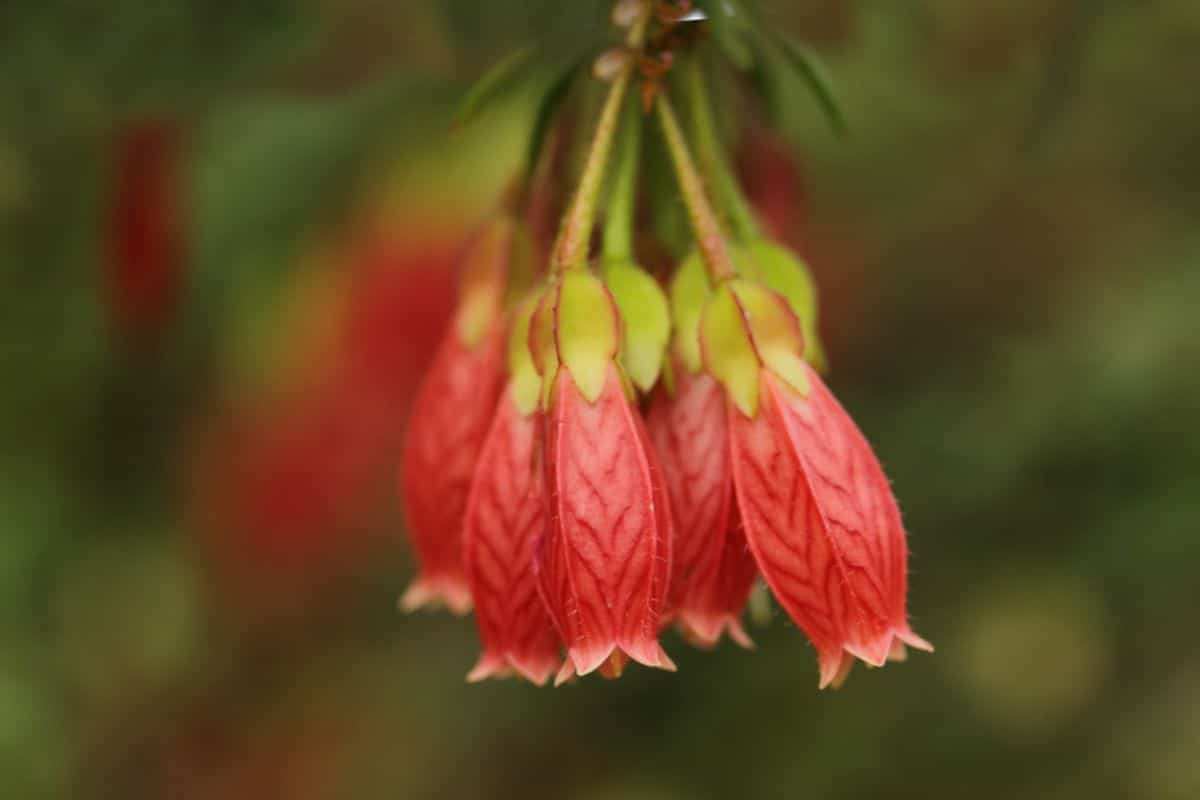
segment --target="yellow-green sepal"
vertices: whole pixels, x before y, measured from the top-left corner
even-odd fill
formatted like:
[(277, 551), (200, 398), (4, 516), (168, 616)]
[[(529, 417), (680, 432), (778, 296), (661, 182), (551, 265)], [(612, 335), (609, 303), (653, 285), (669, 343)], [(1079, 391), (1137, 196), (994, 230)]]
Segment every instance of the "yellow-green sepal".
[(527, 417), (534, 413), (537, 409), (540, 397), (542, 382), (530, 348), (530, 333), (533, 315), (538, 305), (536, 296), (521, 303), (514, 314), (508, 347), (509, 389), (513, 402), (520, 414)]
[(824, 372), (827, 366), (827, 361), (818, 330), (818, 294), (816, 285), (811, 273), (802, 259), (790, 250), (765, 238), (755, 238), (739, 245), (744, 252), (743, 267), (750, 277), (757, 278), (770, 289), (784, 297), (799, 320), (804, 339), (804, 357), (818, 370)]
[(507, 273), (507, 284), (505, 296), (505, 305), (510, 308), (519, 303), (521, 299), (527, 297), (530, 290), (535, 285), (540, 264), (540, 256), (530, 227), (524, 220), (515, 219)]
[[(554, 294), (552, 317), (551, 321), (556, 361), (566, 367), (583, 397), (589, 402), (595, 402), (601, 395), (620, 348), (620, 318), (611, 295), (599, 278), (584, 269), (565, 272), (551, 290)], [(535, 328), (540, 336), (544, 336), (544, 313), (535, 315)], [(548, 399), (549, 389), (545, 389), (543, 399)], [(548, 370), (541, 370), (544, 381)]]
[(559, 286), (556, 281), (545, 288), (534, 302), (527, 339), (527, 350), (536, 373), (541, 380), (539, 401), (542, 408), (548, 408), (559, 365), (559, 360), (557, 350), (555, 317)]
[(763, 365), (798, 392), (807, 395), (809, 388), (807, 368), (804, 361), (804, 340), (800, 322), (788, 303), (782, 296), (758, 282), (737, 279), (728, 285), (739, 305), (756, 352)]
[(501, 215), (490, 221), (465, 255), (459, 301), (455, 320), (456, 330), (462, 342), (470, 349), (480, 343), (502, 313), (512, 255), (515, 221), (507, 215)]
[(803, 339), (798, 321), (785, 300), (779, 295), (759, 283), (740, 279), (724, 284), (716, 289), (704, 309), (700, 326), (700, 334), (705, 369), (724, 386), (729, 397), (745, 415), (753, 417), (758, 412), (760, 370), (765, 367), (798, 392), (806, 394), (809, 388), (806, 367), (803, 360)]
[(678, 266), (670, 287), (670, 308), (675, 334), (675, 348), (685, 368), (691, 372), (699, 372), (703, 367), (700, 337), (701, 317), (712, 292), (712, 288), (702, 256), (698, 250), (693, 250)]
[(604, 265), (605, 282), (619, 310), (623, 326), (620, 360), (631, 381), (643, 392), (649, 392), (657, 382), (662, 371), (666, 348), (670, 337), (670, 310), (666, 296), (654, 278), (631, 262), (613, 259)]
[(758, 408), (760, 362), (744, 319), (741, 307), (729, 283), (716, 288), (703, 308), (699, 324), (699, 339), (703, 355), (703, 365), (712, 376), (724, 386), (730, 399), (748, 417), (756, 416)]

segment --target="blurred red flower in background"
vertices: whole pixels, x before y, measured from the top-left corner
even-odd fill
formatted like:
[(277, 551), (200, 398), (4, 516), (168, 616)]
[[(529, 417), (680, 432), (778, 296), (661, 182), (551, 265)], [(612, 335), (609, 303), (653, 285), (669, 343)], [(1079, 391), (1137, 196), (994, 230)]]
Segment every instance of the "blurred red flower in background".
[(125, 339), (157, 340), (175, 309), (179, 293), (185, 256), (181, 180), (181, 135), (175, 124), (165, 119), (149, 119), (125, 124), (113, 140), (111, 193), (105, 226), (105, 257), (104, 282), (112, 328)]
[[(198, 510), (206, 535), (214, 536), (214, 557), (225, 575), (253, 595), (287, 602), (285, 594), (269, 591), (273, 581), (323, 582), (359, 564), (372, 542), (361, 533), (382, 528), (368, 524), (381, 506), (387, 476), (398, 458), (400, 440), (419, 378), (427, 366), (450, 315), (454, 300), (454, 264), (460, 244), (454, 236), (428, 242), (400, 228), (387, 235), (376, 235), (343, 250), (331, 268), (336, 278), (331, 300), (298, 321), (306, 327), (331, 329), (322, 342), (303, 356), (281, 390), (245, 400), (220, 418), (216, 435), (202, 446)], [(290, 602), (312, 602), (296, 596)]]

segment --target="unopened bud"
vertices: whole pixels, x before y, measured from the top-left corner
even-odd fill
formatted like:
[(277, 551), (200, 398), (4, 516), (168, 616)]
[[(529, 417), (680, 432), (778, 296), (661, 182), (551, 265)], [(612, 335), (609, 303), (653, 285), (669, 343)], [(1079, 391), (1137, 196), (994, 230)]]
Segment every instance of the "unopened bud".
[(610, 82), (616, 79), (627, 67), (632, 57), (628, 51), (620, 48), (616, 48), (606, 51), (597, 58), (593, 65), (592, 71), (595, 78), (604, 82)]

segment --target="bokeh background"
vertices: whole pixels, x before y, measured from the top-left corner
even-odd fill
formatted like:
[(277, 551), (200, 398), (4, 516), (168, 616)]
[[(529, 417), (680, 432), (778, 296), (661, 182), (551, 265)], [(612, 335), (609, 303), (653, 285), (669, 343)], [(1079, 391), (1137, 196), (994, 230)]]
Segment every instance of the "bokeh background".
[(517, 159), (531, 112), (519, 95), (453, 135), (447, 123), (465, 87), (508, 50), (532, 40), (580, 41), (604, 34), (601, 0), (381, 0), (84, 2), (18, 0), (0, 6), (0, 796), (15, 798), (553, 798), (657, 800), (692, 798), (1120, 798), (1192, 800), (1200, 796), (1200, 337), (1196, 323), (1200, 291), (1200, 7), (1193, 0), (765, 1), (769, 14), (824, 55), (854, 133), (838, 141), (801, 85), (776, 87), (781, 140), (744, 154), (746, 177), (811, 261), (824, 290), (833, 385), (875, 444), (900, 496), (915, 553), (910, 610), (939, 652), (879, 671), (857, 670), (842, 692), (818, 693), (813, 651), (782, 614), (751, 631), (760, 649), (697, 653), (669, 635), (677, 676), (632, 668), (618, 684), (593, 679), (561, 690), (462, 681), (477, 652), (472, 623), (442, 615), (400, 616), (394, 600), (413, 573), (394, 487), (406, 402), (453, 303), (455, 256)]

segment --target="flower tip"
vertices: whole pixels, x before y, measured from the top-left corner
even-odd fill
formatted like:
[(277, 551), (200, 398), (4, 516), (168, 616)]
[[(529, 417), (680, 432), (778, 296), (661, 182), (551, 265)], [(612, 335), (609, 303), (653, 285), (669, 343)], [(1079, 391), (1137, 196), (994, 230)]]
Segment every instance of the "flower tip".
[(413, 582), (399, 599), (399, 608), (406, 613), (411, 613), (421, 609), (435, 609), (444, 607), (457, 616), (464, 616), (470, 613), (473, 604), (470, 591), (464, 583), (451, 578), (431, 580), (424, 578), (419, 578)]
[(730, 639), (736, 644), (746, 650), (756, 650), (756, 645), (746, 632), (740, 621), (732, 615), (726, 615), (719, 617), (691, 614), (681, 612), (678, 627), (680, 635), (692, 646), (705, 650), (712, 650), (718, 645), (723, 634), (727, 633)]
[(647, 640), (622, 646), (623, 655), (644, 666), (660, 669), (670, 672), (676, 672), (677, 668), (673, 661), (666, 653), (656, 639), (647, 639)]
[(935, 650), (934, 646), (929, 642), (915, 633), (910, 629), (906, 628), (896, 632), (896, 638), (908, 646), (924, 652), (933, 653)]
[(848, 653), (843, 650), (832, 654), (822, 653), (819, 658), (820, 671), (819, 690), (831, 689), (836, 690), (843, 687), (854, 665), (854, 658)]
[(756, 645), (746, 632), (740, 621), (734, 620), (730, 620), (727, 628), (730, 639), (743, 649), (752, 651), (756, 649)]
[(844, 646), (846, 652), (851, 656), (858, 658), (871, 667), (883, 667), (887, 662), (894, 639), (894, 635), (890, 633), (868, 642), (847, 642)]
[(512, 669), (518, 675), (534, 685), (540, 687), (545, 686), (556, 669), (555, 664), (550, 662), (543, 662), (537, 663), (529, 662), (510, 656), (509, 661)]
[(555, 677), (553, 685), (557, 688), (574, 680), (577, 674), (575, 666), (569, 655), (564, 661), (561, 667)]
[(629, 661), (628, 657), (624, 653), (619, 650), (614, 650), (609, 657), (598, 669), (599, 674), (606, 679), (611, 680), (619, 679), (622, 675)]
[(511, 657), (497, 656), (485, 654), (465, 678), (467, 682), (473, 684), (481, 682), (490, 678), (508, 678), (519, 677), (538, 687), (545, 686), (555, 668), (553, 665), (534, 665), (519, 663)]
[(511, 673), (503, 659), (485, 654), (466, 676), (466, 681), (472, 684), (479, 683), (490, 678), (499, 678), (508, 677)]

